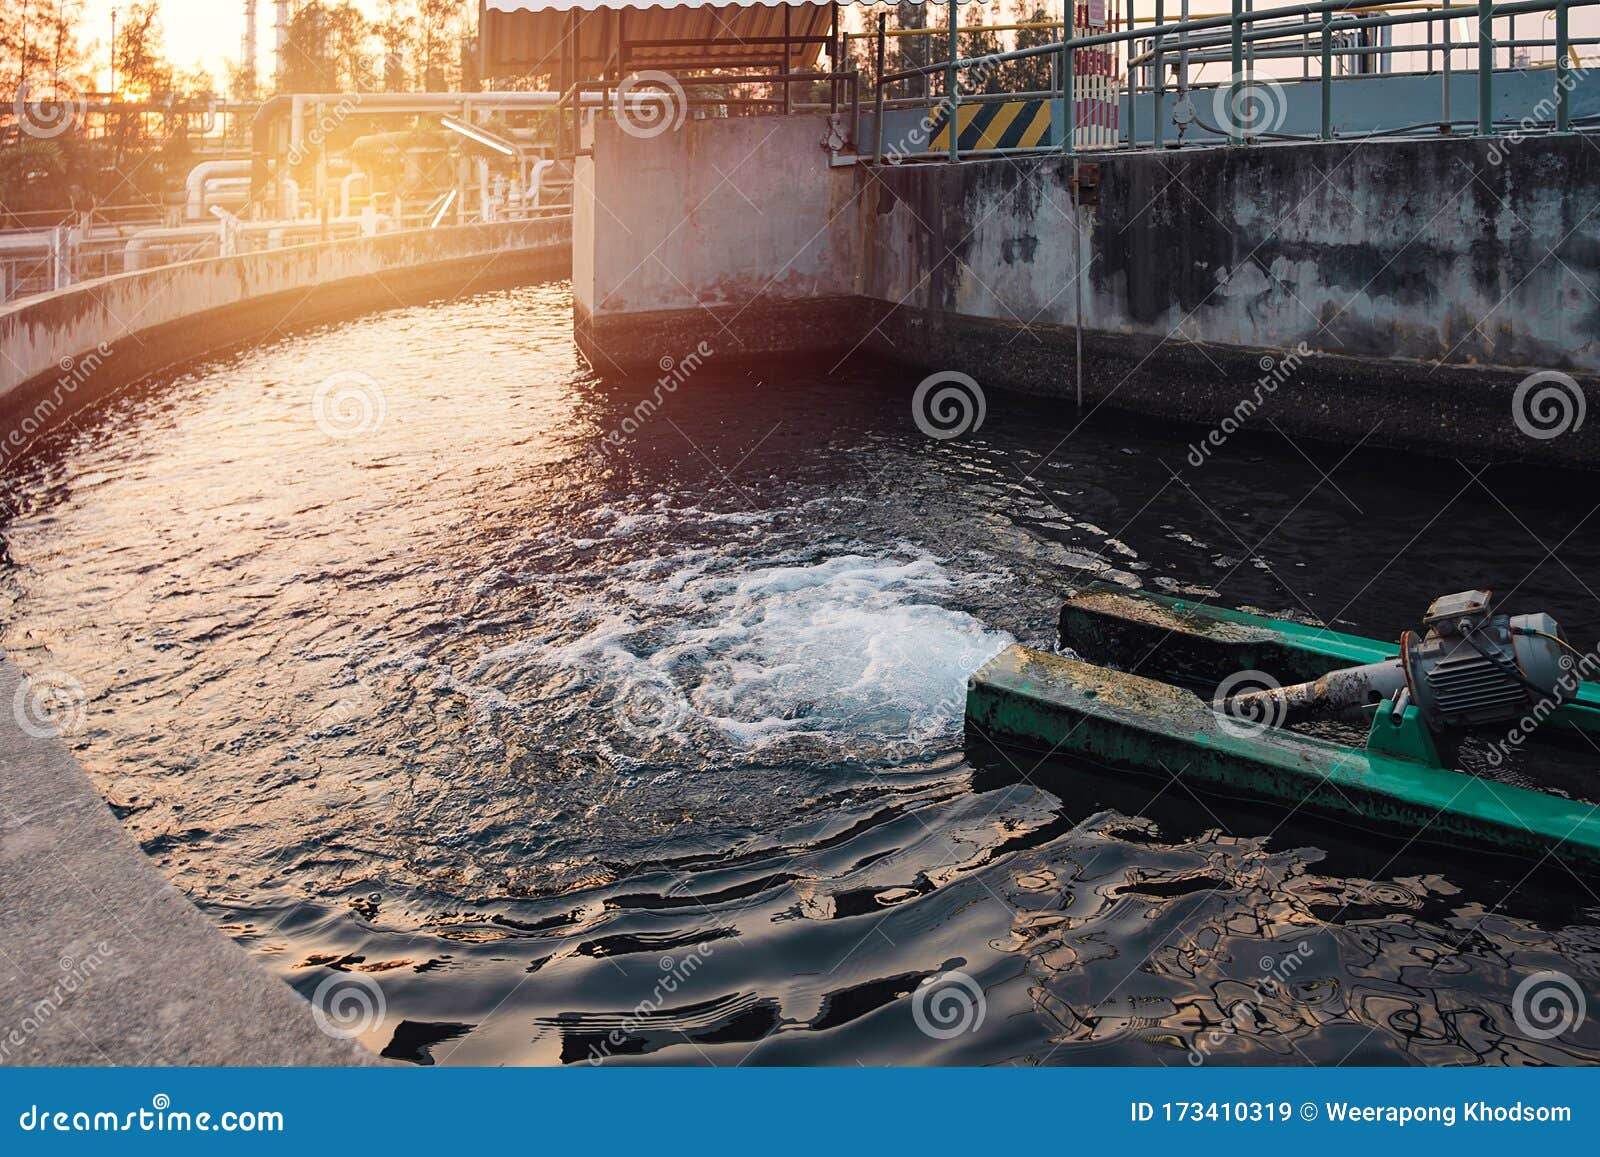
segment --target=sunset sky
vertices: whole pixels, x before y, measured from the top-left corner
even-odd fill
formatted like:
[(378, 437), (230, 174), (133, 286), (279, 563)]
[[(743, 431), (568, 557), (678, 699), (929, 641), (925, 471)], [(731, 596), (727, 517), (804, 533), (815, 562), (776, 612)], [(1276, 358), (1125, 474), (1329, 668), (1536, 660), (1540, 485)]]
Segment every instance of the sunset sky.
[[(168, 59), (181, 68), (204, 67), (219, 83), (225, 80), (227, 63), (240, 57), (244, 29), (243, 0), (160, 0)], [(96, 46), (94, 69), (97, 80), (106, 82), (112, 9), (126, 7), (127, 0), (85, 0), (89, 25), (82, 40)], [(258, 41), (261, 75), (270, 76), (273, 39), (273, 0), (258, 0)], [(1572, 35), (1594, 36), (1600, 29), (1600, 14), (1592, 9), (1571, 13)], [(1519, 36), (1551, 35), (1548, 21), (1542, 15), (1520, 21)], [(1227, 0), (1191, 0), (1192, 15), (1226, 12)], [(1469, 15), (1458, 20), (1457, 41), (1473, 35)], [(1420, 30), (1396, 29), (1396, 40), (1402, 42), (1418, 39)], [(379, 0), (355, 0), (370, 16), (378, 15)], [(1136, 0), (1135, 6), (1142, 16), (1153, 12), (1155, 0)], [(1269, 8), (1290, 0), (1258, 0), (1258, 7)], [(1176, 19), (1177, 0), (1171, 0), (1168, 19)], [(1050, 11), (1059, 11), (1059, 0), (1045, 0)], [(1587, 62), (1595, 50), (1587, 48), (1579, 50)], [(1533, 56), (1548, 58), (1549, 50), (1535, 50)], [(1127, 13), (1130, 0), (1122, 0), (1122, 12)], [(1464, 52), (1457, 65), (1465, 64)]]
[[(244, 0), (160, 0), (168, 59), (181, 68), (203, 67), (220, 82), (225, 78), (226, 62), (240, 58), (244, 33)], [(125, 8), (128, 0), (85, 0), (89, 29), (82, 39), (87, 43), (99, 43), (95, 63), (95, 76), (103, 83), (107, 78), (112, 10)], [(258, 0), (258, 43), (261, 69), (270, 69), (273, 40), (273, 0)], [(379, 7), (377, 0), (356, 0), (357, 6), (376, 17)]]

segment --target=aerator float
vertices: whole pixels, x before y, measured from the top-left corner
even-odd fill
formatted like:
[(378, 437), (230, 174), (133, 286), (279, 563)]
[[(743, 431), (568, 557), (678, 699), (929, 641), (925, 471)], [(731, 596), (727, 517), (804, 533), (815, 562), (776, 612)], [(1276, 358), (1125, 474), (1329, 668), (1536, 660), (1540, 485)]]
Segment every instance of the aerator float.
[[(1417, 840), (1472, 844), (1600, 867), (1600, 806), (1451, 769), (1464, 739), (1475, 734), (1488, 743), (1488, 763), (1498, 765), (1511, 750), (1587, 732), (1585, 750), (1600, 751), (1600, 685), (1583, 680), (1598, 663), (1574, 649), (1550, 615), (1500, 613), (1488, 591), (1471, 591), (1435, 599), (1417, 632), (1406, 631), (1398, 645), (1122, 588), (1093, 587), (1068, 599), (1059, 618), (1062, 655), (1014, 645), (979, 670), (968, 683), (967, 722), (973, 737), (1177, 778), (1214, 795), (1263, 798), (1365, 827), (1406, 827)], [(1364, 748), (1289, 729), (1299, 724), (1329, 720), (1358, 721), (1369, 729)]]

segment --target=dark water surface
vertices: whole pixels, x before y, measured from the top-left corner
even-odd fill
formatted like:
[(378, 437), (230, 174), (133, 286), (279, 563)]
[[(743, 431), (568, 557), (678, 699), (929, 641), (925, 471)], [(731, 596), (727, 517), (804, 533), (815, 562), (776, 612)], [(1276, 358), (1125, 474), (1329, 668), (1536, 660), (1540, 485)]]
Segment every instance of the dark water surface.
[(1519, 1028), (1512, 995), (1524, 977), (1559, 969), (1594, 995), (1600, 968), (1600, 898), (1566, 870), (1354, 835), (1305, 818), (1202, 803), (1170, 779), (1137, 780), (963, 747), (963, 680), (1010, 640), (1049, 647), (1062, 592), (1093, 576), (1395, 637), (1437, 593), (1487, 585), (1556, 615), (1586, 647), (1600, 621), (1593, 487), (1550, 478), (1508, 479), (1398, 455), (1295, 447), (1270, 428), (1270, 412), (1201, 469), (1184, 463), (1194, 431), (1097, 421), (1072, 435), (1072, 410), (993, 395), (980, 433), (941, 443), (917, 430), (908, 401), (920, 375), (863, 363), (831, 374), (705, 363), (650, 415), (651, 386), (597, 382), (575, 358), (567, 288), (554, 284), (392, 312), (281, 340), (113, 399), (7, 477), (0, 642), (29, 673), (64, 673), (84, 686), (83, 721), (69, 740), (119, 815), (171, 879), (268, 966), (388, 1054), (426, 1063), (1223, 1063), (1569, 1063), (1600, 1058), (1598, 1019), (1549, 1041)]

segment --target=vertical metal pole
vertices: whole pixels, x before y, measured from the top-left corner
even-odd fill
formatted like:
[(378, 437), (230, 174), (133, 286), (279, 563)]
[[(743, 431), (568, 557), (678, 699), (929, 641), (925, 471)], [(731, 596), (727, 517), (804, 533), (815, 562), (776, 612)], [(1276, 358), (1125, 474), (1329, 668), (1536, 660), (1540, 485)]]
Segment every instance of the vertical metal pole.
[(1478, 131), (1481, 136), (1493, 135), (1493, 53), (1492, 0), (1478, 0)]
[(790, 115), (792, 108), (792, 89), (788, 78), (792, 70), (790, 38), (792, 34), (792, 10), (787, 4), (784, 8), (783, 25), (784, 43), (782, 53), (782, 70), (784, 77), (782, 84), (782, 113), (786, 116)]
[[(1127, 42), (1127, 49), (1129, 64), (1127, 85), (1128, 97), (1128, 139), (1130, 147), (1138, 147), (1137, 125), (1138, 121), (1137, 110), (1139, 90), (1137, 70), (1131, 66), (1137, 47), (1138, 42), (1135, 37)], [(1136, 31), (1135, 8), (1135, 0), (1128, 0), (1128, 29), (1130, 33)], [(1053, 67), (1054, 79), (1057, 83), (1052, 86), (1053, 90), (1059, 87), (1059, 67)]]
[(948, 152), (950, 161), (955, 162), (959, 160), (959, 77), (955, 62), (959, 59), (958, 43), (959, 9), (958, 0), (948, 0), (948, 38), (949, 60), (946, 73), (948, 120)]
[(572, 12), (571, 31), (571, 119), (570, 152), (574, 160), (581, 145), (581, 121), (579, 88), (581, 68), (581, 61), (579, 41), (581, 34), (581, 12), (575, 8)]
[(1080, 218), (1080, 160), (1074, 150), (1071, 167), (1074, 250), (1075, 305), (1074, 331), (1075, 345), (1075, 395), (1077, 408), (1081, 410), (1083, 406), (1083, 278), (1082, 255), (1082, 226)]
[(1083, 321), (1082, 234), (1080, 216), (1080, 162), (1077, 155), (1075, 135), (1076, 122), (1075, 67), (1073, 47), (1076, 0), (1063, 0), (1063, 24), (1064, 30), (1062, 68), (1063, 92), (1063, 127), (1062, 148), (1071, 157), (1070, 182), (1074, 255), (1074, 302), (1075, 399), (1078, 410), (1083, 408), (1083, 360), (1082, 325)]
[(882, 158), (884, 129), (884, 82), (886, 43), (886, 13), (879, 12), (877, 26), (876, 67), (875, 128), (874, 163), (881, 162)]
[(1569, 35), (1567, 0), (1556, 0), (1556, 71), (1557, 81), (1556, 104), (1556, 132), (1567, 132), (1570, 128), (1570, 112), (1568, 99), (1570, 59), (1571, 53)]
[[(1236, 110), (1238, 106), (1238, 94), (1240, 86), (1240, 76), (1243, 70), (1242, 17), (1243, 0), (1232, 0), (1231, 41), (1231, 57), (1232, 77), (1230, 78), (1229, 107)], [(1241, 146), (1244, 142), (1243, 126), (1237, 123), (1237, 115), (1230, 117), (1230, 143)]]
[[(1178, 91), (1181, 97), (1187, 97), (1189, 86), (1188, 80), (1189, 60), (1189, 51), (1188, 46), (1189, 34), (1186, 30), (1180, 36), (1179, 41), (1180, 45), (1179, 62)], [(1186, 23), (1190, 18), (1189, 0), (1182, 0), (1180, 11), (1180, 21)]]
[(1075, 151), (1076, 107), (1075, 92), (1075, 69), (1074, 54), (1071, 45), (1074, 35), (1075, 12), (1074, 7), (1076, 0), (1063, 0), (1063, 43), (1060, 68), (1062, 87), (1060, 130), (1060, 147), (1064, 152), (1071, 153)]
[[(1252, 42), (1244, 47), (1244, 67), (1247, 72), (1253, 71), (1253, 63), (1256, 45)], [(1253, 14), (1254, 8), (1254, 0), (1244, 0), (1244, 10), (1247, 15)], [(1254, 24), (1252, 20), (1249, 25), (1254, 29)]]
[(1443, 132), (1447, 134), (1452, 131), (1452, 103), (1453, 35), (1450, 19), (1451, 0), (1442, 0), (1444, 17), (1443, 22), (1442, 55), (1443, 59), (1442, 80), (1442, 110)]
[(1332, 34), (1333, 14), (1331, 10), (1322, 13), (1321, 46), (1321, 67), (1320, 88), (1321, 122), (1320, 137), (1325, 141), (1333, 139), (1332, 127), (1331, 106), (1333, 61), (1332, 44)]
[(1155, 37), (1152, 45), (1154, 69), (1153, 104), (1153, 146), (1159, 148), (1164, 144), (1163, 100), (1165, 88), (1164, 67), (1164, 55), (1161, 51), (1164, 39), (1160, 30), (1164, 20), (1164, 0), (1155, 0)]
[(839, 112), (840, 82), (837, 77), (842, 71), (841, 62), (840, 39), (839, 6), (837, 2), (831, 4), (831, 15), (830, 36), (828, 48), (830, 63), (830, 72), (834, 74), (835, 79), (830, 80), (830, 112), (835, 115)]

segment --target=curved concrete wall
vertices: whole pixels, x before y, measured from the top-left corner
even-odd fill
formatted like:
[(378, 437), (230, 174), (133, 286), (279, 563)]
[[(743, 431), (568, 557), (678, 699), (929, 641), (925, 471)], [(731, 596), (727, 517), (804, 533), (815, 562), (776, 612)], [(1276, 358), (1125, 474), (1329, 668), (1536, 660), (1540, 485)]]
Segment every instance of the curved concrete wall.
[(418, 230), (182, 263), (98, 279), (0, 309), (0, 467), (18, 448), (22, 425), (38, 426), (91, 399), (105, 379), (124, 383), (194, 356), (254, 340), (283, 329), (411, 301), (435, 293), (567, 275), (570, 269), (570, 216), (531, 221)]
[[(61, 742), (38, 730), (23, 729), (8, 709), (0, 718), (0, 971), (0, 1065), (345, 1065), (377, 1063), (375, 1058), (353, 1042), (325, 1034), (316, 1027), (309, 1004), (258, 966), (175, 889), (131, 840)], [(9, 707), (27, 692), (15, 667), (0, 659), (0, 702)]]

